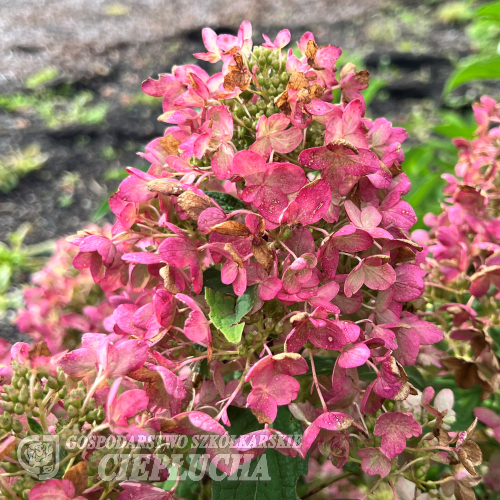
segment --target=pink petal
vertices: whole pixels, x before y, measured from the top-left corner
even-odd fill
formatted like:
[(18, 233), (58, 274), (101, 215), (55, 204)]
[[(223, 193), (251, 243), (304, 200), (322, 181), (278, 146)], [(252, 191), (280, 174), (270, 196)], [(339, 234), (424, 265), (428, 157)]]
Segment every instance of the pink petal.
[(184, 267), (188, 266), (193, 258), (193, 255), (196, 255), (194, 246), (188, 239), (174, 237), (172, 238), (168, 238), (159, 246), (158, 250), (163, 260), (169, 264), (179, 267)]
[(370, 475), (375, 475), (379, 474), (381, 477), (385, 477), (391, 472), (391, 465), (390, 461), (379, 448), (371, 448), (358, 449), (357, 454), (362, 457), (362, 462), (361, 466), (364, 472)]
[(370, 349), (363, 343), (359, 343), (351, 346), (344, 350), (340, 355), (338, 359), (338, 363), (340, 367), (345, 368), (352, 368), (362, 366), (367, 360), (371, 356)]
[(331, 199), (331, 191), (330, 187), (324, 180), (320, 179), (319, 181), (314, 181), (301, 189), (297, 197), (288, 207), (281, 217), (283, 223), (287, 222), (291, 224), (301, 223), (303, 225), (313, 224), (319, 221), (324, 215), (329, 208)]

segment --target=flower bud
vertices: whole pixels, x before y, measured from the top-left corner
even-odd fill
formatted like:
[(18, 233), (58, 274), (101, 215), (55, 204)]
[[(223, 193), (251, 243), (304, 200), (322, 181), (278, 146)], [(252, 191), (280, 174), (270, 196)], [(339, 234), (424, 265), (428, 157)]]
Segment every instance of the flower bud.
[(14, 420), (12, 424), (12, 429), (15, 433), (19, 433), (23, 431), (23, 427), (22, 423), (18, 420)]
[(59, 387), (58, 381), (55, 378), (51, 376), (48, 378), (47, 385), (50, 389), (57, 390)]
[(25, 410), (25, 408), (23, 404), (18, 402), (14, 405), (13, 410), (16, 414), (20, 415), (24, 414)]
[(97, 411), (95, 410), (91, 410), (93, 411), (89, 411), (86, 416), (86, 421), (91, 424), (97, 419)]
[(100, 423), (103, 421), (104, 421), (105, 415), (104, 411), (102, 407), (103, 406), (99, 406), (98, 410), (97, 411), (97, 415), (96, 420), (99, 424)]
[(34, 398), (35, 400), (40, 399), (42, 399), (44, 395), (43, 389), (40, 383), (41, 382), (37, 382), (34, 387)]
[(7, 431), (11, 429), (12, 425), (12, 417), (9, 413), (4, 413), (0, 418), (0, 427), (5, 430)]
[(8, 473), (12, 473), (17, 471), (18, 469), (18, 467), (14, 463), (7, 461), (2, 461), (1, 463), (0, 461), (0, 466)]
[(79, 409), (74, 406), (68, 406), (67, 411), (68, 415), (72, 418), (76, 417), (79, 413)]
[(25, 404), (28, 402), (29, 398), (29, 391), (27, 386), (24, 386), (20, 391), (18, 397), (19, 402)]
[(15, 404), (9, 401), (2, 401), (2, 405), (3, 407), (6, 412), (11, 412), (13, 409), (14, 405)]

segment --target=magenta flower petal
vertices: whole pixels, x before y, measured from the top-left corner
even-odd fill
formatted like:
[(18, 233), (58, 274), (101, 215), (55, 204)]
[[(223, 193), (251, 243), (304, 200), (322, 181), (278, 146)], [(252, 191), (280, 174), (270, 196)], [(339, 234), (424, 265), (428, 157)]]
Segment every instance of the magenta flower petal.
[(362, 461), (361, 466), (364, 472), (370, 475), (375, 475), (379, 474), (381, 477), (385, 477), (391, 472), (391, 464), (389, 458), (384, 454), (380, 448), (369, 447), (369, 448), (358, 449), (357, 454), (362, 457)]

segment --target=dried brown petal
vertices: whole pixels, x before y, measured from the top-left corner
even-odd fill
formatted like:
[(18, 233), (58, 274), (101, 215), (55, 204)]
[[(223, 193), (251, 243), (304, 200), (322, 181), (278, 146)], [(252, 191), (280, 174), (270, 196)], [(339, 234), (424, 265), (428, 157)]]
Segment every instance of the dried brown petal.
[(234, 221), (227, 221), (216, 225), (210, 228), (211, 231), (217, 233), (225, 235), (236, 236), (247, 236), (251, 233), (247, 226), (241, 223)]
[(179, 146), (182, 142), (174, 138), (172, 134), (169, 134), (169, 135), (162, 137), (159, 142), (160, 146), (170, 155), (174, 155), (178, 154), (178, 150)]
[(475, 358), (479, 357), (479, 356), (487, 346), (488, 345), (492, 345), (487, 340), (484, 334), (485, 333), (481, 331), (482, 335), (478, 335), (474, 337), (470, 340), (470, 344), (472, 349), (473, 354)]
[(273, 265), (274, 261), (274, 253), (265, 241), (261, 240), (259, 244), (252, 244), (252, 252), (258, 263), (262, 265), (266, 272), (269, 273)]
[(215, 206), (211, 198), (207, 196), (202, 196), (195, 193), (193, 191), (187, 190), (178, 197), (178, 204), (188, 215), (193, 220), (197, 221), (201, 213), (208, 208)]
[(356, 67), (354, 63), (350, 62), (347, 62), (342, 68), (339, 75), (341, 80), (347, 76), (351, 73), (357, 72), (356, 71)]
[(326, 90), (320, 85), (318, 84), (314, 84), (309, 88), (309, 93), (310, 97), (315, 98), (321, 98)]
[(31, 361), (34, 357), (38, 356), (42, 356), (51, 357), (52, 355), (47, 345), (46, 341), (40, 341), (33, 345), (29, 350), (28, 357)]
[(447, 357), (449, 358), (445, 358), (441, 359), (441, 364), (442, 364), (447, 368), (451, 370), (457, 370), (463, 367), (466, 362), (463, 359), (454, 357)]
[(397, 250), (397, 251), (392, 263), (394, 264), (394, 265), (399, 263), (413, 261), (415, 258), (416, 254), (410, 249), (406, 247), (402, 247)]
[(395, 401), (402, 401), (407, 399), (409, 395), (416, 395), (419, 393), (418, 392), (411, 383), (407, 382), (408, 383), (404, 383), (399, 391), (392, 399)]
[(288, 101), (288, 92), (286, 89), (285, 91), (275, 98), (275, 104), (283, 113), (287, 114), (287, 115), (291, 113), (291, 107)]
[(319, 47), (318, 46), (314, 40), (309, 40), (306, 47), (305, 54), (308, 60), (308, 64), (311, 65), (310, 61), (310, 59), (313, 63), (316, 56)]
[(461, 449), (459, 449), (458, 451), (457, 449), (457, 454), (460, 461), (460, 462), (470, 475), (476, 476), (476, 472), (472, 463), (469, 459), (467, 454), (465, 450)]
[(468, 438), (470, 439), (473, 435), (477, 427), (478, 420), (476, 417), (473, 422), (471, 424), (466, 431), (467, 435)]
[(154, 419), (159, 421), (161, 426), (161, 431), (167, 433), (177, 427), (177, 421), (173, 419), (164, 417), (157, 417)]
[(258, 235), (261, 236), (264, 234), (265, 230), (265, 221), (263, 217), (257, 214), (254, 214), (259, 218)]
[(450, 438), (447, 432), (441, 428), (438, 428), (436, 423), (436, 427), (433, 432), (434, 436), (438, 439), (439, 446), (447, 446), (450, 442)]
[(344, 139), (338, 139), (334, 141), (331, 141), (328, 145), (327, 143), (327, 148), (331, 150), (334, 150), (334, 146), (340, 145), (346, 147), (352, 151), (356, 154), (360, 154), (358, 150), (355, 146)]
[(162, 178), (163, 179), (156, 179), (152, 181), (148, 182), (147, 186), (149, 191), (153, 192), (157, 192), (166, 195), (171, 195), (178, 196), (185, 192), (185, 189), (179, 181), (175, 181)]
[(380, 258), (382, 262), (382, 264), (386, 264), (390, 262), (390, 256), (383, 254), (376, 254), (370, 257), (375, 258)]
[(473, 466), (479, 466), (482, 462), (482, 453), (480, 448), (475, 442), (471, 440), (467, 440), (461, 448), (465, 451), (469, 460)]
[(309, 81), (304, 75), (304, 73), (300, 72), (293, 72), (290, 77), (287, 86), (287, 90), (290, 89), (296, 90), (298, 91), (302, 89), (309, 89), (310, 85)]
[(244, 264), (240, 256), (232, 244), (233, 243), (227, 243), (224, 245), (224, 249), (229, 252), (233, 260), (240, 268), (244, 268)]
[(75, 488), (75, 495), (81, 495), (85, 489), (87, 489), (88, 474), (87, 467), (87, 462), (82, 461), (77, 464), (73, 466), (68, 470), (64, 473), (63, 479), (68, 480), (72, 482)]
[(165, 289), (174, 295), (180, 292), (180, 290), (176, 287), (174, 278), (171, 274), (170, 272), (170, 268), (168, 264), (167, 264), (159, 270), (159, 275), (163, 278), (164, 282)]
[(211, 342), (208, 343), (207, 352), (208, 354), (207, 359), (208, 363), (211, 363), (213, 356), (213, 343)]
[(236, 87), (238, 87), (243, 91), (247, 89), (251, 82), (251, 76), (248, 70), (244, 64), (241, 54), (235, 53), (233, 56), (236, 64), (230, 64), (228, 67), (229, 73), (225, 75), (223, 85), (224, 89), (231, 92), (235, 90)]
[(456, 500), (476, 500), (476, 496), (473, 490), (469, 487), (460, 483), (455, 483), (454, 492)]
[(255, 409), (251, 409), (251, 410), (253, 414), (257, 419), (260, 424), (271, 424), (274, 422), (267, 416), (266, 416), (264, 412)]

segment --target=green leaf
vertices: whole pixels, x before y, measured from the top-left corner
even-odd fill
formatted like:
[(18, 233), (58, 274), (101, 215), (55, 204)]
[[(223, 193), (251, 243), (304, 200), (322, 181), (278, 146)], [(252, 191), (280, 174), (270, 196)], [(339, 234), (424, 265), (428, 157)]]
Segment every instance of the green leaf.
[[(202, 485), (201, 481), (196, 481), (192, 479), (185, 469), (182, 468), (176, 473), (181, 474), (185, 474), (186, 477), (179, 484), (176, 490), (176, 496), (185, 500), (198, 500), (200, 497), (201, 489)], [(169, 491), (175, 484), (175, 479), (171, 479), (170, 479), (165, 482), (159, 486), (163, 489)], [(174, 470), (172, 470), (172, 476), (175, 478), (176, 474)]]
[(446, 83), (443, 94), (447, 95), (456, 88), (471, 81), (500, 78), (500, 55), (496, 55), (491, 57), (478, 59), (474, 58), (468, 63), (458, 68), (451, 74)]
[(494, 3), (490, 3), (478, 8), (476, 11), (476, 17), (484, 17), (496, 21), (500, 23), (500, 2), (496, 2)]
[(0, 293), (4, 292), (9, 288), (12, 274), (12, 270), (11, 266), (7, 263), (3, 263), (1, 264), (0, 265)]
[(355, 462), (347, 462), (343, 467), (343, 469), (349, 472), (356, 474), (361, 473), (362, 471), (360, 464), (359, 464)]
[(246, 293), (237, 298), (233, 295), (223, 294), (209, 288), (205, 288), (205, 297), (207, 302), (210, 307), (210, 318), (214, 324), (224, 335), (231, 343), (238, 343), (241, 339), (242, 332), (245, 325), (244, 323), (239, 323), (241, 320), (252, 308), (255, 297), (255, 286), (247, 287)]
[(203, 273), (203, 282), (204, 286), (212, 289), (213, 290), (227, 294), (234, 294), (232, 285), (227, 285), (221, 282), (221, 272), (214, 267), (208, 267)]
[[(314, 356), (314, 360), (315, 368), (317, 375), (332, 375), (336, 360), (336, 357)], [(305, 375), (312, 376), (312, 370), (310, 360), (306, 358), (306, 361), (309, 367), (308, 371)]]
[(213, 192), (209, 191), (204, 193), (216, 201), (226, 213), (229, 213), (241, 209), (245, 209), (245, 206), (242, 201), (227, 193), (217, 192)]
[[(252, 499), (267, 500), (298, 500), (296, 489), (296, 484), (299, 477), (307, 474), (308, 468), (307, 459), (302, 459), (298, 456), (294, 458), (288, 457), (273, 449), (267, 449), (265, 453), (251, 462), (248, 474), (250, 478), (254, 473), (259, 460), (265, 460), (267, 464), (267, 471), (271, 479), (267, 480), (263, 478), (254, 481), (250, 480), (240, 481), (236, 474), (220, 481), (214, 481), (212, 489), (212, 500), (248, 500)], [(239, 436), (262, 428), (250, 410), (231, 406), (228, 410), (228, 416), (232, 424), (228, 430), (231, 435)], [(287, 407), (281, 406), (278, 410), (278, 415), (272, 426), (288, 435), (302, 435), (302, 428), (300, 422), (294, 418)]]
[(39, 435), (43, 435), (44, 433), (42, 426), (33, 418), (28, 416), (27, 418), (27, 422), (29, 427), (32, 432)]
[(442, 123), (434, 127), (434, 132), (450, 139), (453, 139), (457, 137), (461, 137), (472, 140), (474, 132), (478, 125), (474, 121), (472, 113), (468, 114), (466, 117), (454, 112), (442, 113)]
[(386, 81), (382, 79), (371, 79), (368, 88), (362, 91), (361, 92), (364, 98), (367, 108), (369, 105), (376, 96), (379, 91), (387, 85)]
[(109, 206), (109, 199), (106, 199), (99, 207), (93, 215), (92, 218), (92, 222), (97, 222), (110, 212), (111, 210)]
[(254, 285), (247, 288), (245, 292), (242, 296), (239, 296), (236, 302), (235, 319), (235, 323), (239, 323), (244, 316), (251, 311), (255, 300), (256, 292), (256, 286)]

